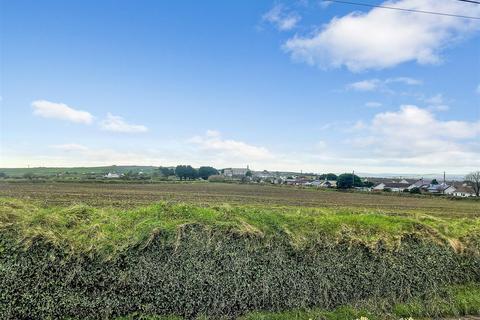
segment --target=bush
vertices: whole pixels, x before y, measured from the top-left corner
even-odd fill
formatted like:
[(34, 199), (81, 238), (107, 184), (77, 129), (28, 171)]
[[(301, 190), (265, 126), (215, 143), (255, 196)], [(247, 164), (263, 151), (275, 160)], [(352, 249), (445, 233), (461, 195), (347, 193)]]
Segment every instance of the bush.
[(421, 192), (420, 188), (416, 187), (412, 188), (409, 192), (412, 194), (421, 194)]
[(221, 175), (212, 175), (208, 177), (208, 181), (211, 182), (224, 182), (225, 180), (225, 176)]
[(366, 214), (333, 213), (289, 211), (285, 212), (243, 208), (199, 208), (190, 206), (161, 204), (132, 211), (107, 211), (81, 206), (59, 210), (38, 208), (32, 205), (5, 202), (0, 213), (0, 319), (105, 319), (135, 313), (149, 315), (176, 315), (191, 318), (202, 314), (214, 317), (233, 317), (255, 310), (280, 310), (315, 307), (328, 309), (366, 299), (384, 298), (388, 301), (401, 301), (436, 291), (443, 285), (480, 281), (480, 258), (472, 252), (479, 249), (477, 237), (471, 231), (478, 227), (471, 223), (463, 229), (449, 220), (453, 230), (460, 230), (472, 238), (462, 254), (456, 252), (443, 238), (442, 229), (434, 226), (439, 220), (428, 220), (428, 226), (409, 218)]

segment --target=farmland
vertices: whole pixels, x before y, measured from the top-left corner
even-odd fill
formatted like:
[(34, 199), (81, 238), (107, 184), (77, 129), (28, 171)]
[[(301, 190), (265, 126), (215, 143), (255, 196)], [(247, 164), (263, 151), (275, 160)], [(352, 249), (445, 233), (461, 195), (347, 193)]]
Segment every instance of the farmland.
[(305, 189), (286, 186), (252, 185), (242, 184), (207, 183), (169, 183), (147, 184), (93, 183), (0, 183), (0, 197), (10, 197), (35, 200), (47, 205), (68, 205), (74, 203), (82, 203), (97, 207), (112, 206), (122, 208), (130, 208), (159, 201), (184, 202), (205, 206), (222, 204), (278, 207), (287, 206), (316, 207), (368, 209), (382, 210), (388, 212), (424, 213), (446, 217), (480, 217), (480, 202), (469, 200), (454, 200), (439, 198), (403, 195), (342, 192), (331, 190)]
[(109, 183), (22, 183), (0, 183), (0, 307), (0, 317), (7, 319), (237, 319), (255, 320), (278, 319), (355, 319), (366, 315), (369, 319), (432, 318), (480, 314), (480, 213), (478, 201), (419, 196), (344, 192), (280, 186), (215, 183), (159, 183), (155, 184)]

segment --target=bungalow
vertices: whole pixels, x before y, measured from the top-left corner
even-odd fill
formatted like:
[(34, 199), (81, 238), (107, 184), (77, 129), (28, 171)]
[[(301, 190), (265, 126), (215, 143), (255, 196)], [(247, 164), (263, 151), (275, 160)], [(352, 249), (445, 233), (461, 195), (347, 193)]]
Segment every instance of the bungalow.
[(337, 181), (333, 180), (325, 180), (320, 186), (320, 187), (325, 188), (336, 188), (337, 186)]
[(476, 196), (474, 191), (471, 187), (464, 183), (465, 184), (459, 185), (461, 186), (456, 186), (456, 190), (453, 192), (453, 196), (458, 197), (471, 197)]
[(441, 184), (437, 184), (433, 185), (431, 184), (427, 189), (428, 192), (434, 194), (442, 194), (451, 195), (455, 192), (456, 188), (452, 186), (443, 183)]
[(113, 179), (120, 178), (120, 174), (116, 173), (112, 173), (110, 172), (104, 176), (104, 178), (111, 179)]
[(404, 183), (392, 182), (385, 182), (377, 185), (371, 190), (376, 191), (380, 191), (389, 190), (393, 192), (402, 192), (406, 189), (408, 189), (408, 185)]
[(426, 180), (422, 178), (420, 179), (406, 188), (409, 190), (413, 190), (411, 189), (416, 188), (422, 189), (423, 188), (428, 188), (430, 185), (432, 181), (430, 180)]

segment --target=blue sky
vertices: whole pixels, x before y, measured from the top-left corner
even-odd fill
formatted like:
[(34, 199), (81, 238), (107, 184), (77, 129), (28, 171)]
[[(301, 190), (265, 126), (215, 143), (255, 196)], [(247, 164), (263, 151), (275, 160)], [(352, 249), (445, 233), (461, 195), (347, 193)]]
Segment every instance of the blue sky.
[[(224, 167), (249, 165), (254, 169), (326, 172), (358, 171), (376, 173), (436, 173), (444, 171), (459, 174), (480, 168), (480, 20), (464, 19), (311, 1), (9, 1), (1, 0), (1, 72), (0, 167), (106, 165), (117, 164), (162, 165), (190, 164)], [(398, 7), (480, 17), (480, 6), (452, 0), (397, 0), (390, 3)]]

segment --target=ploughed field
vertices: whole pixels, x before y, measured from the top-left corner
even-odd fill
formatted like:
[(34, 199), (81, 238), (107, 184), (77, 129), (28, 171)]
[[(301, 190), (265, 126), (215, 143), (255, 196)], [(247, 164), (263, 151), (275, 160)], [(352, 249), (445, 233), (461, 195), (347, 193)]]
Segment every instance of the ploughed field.
[(390, 212), (417, 212), (446, 217), (480, 217), (480, 201), (443, 199), (437, 197), (388, 194), (374, 194), (355, 192), (341, 192), (334, 190), (321, 190), (309, 188), (300, 188), (289, 186), (251, 185), (216, 183), (170, 183), (148, 184), (94, 183), (0, 183), (0, 197), (13, 197), (23, 199), (37, 200), (46, 205), (68, 205), (74, 203), (82, 203), (97, 207), (111, 206), (122, 208), (130, 208), (159, 201), (178, 202), (186, 202), (204, 206), (226, 203), (234, 205), (266, 205), (270, 207), (293, 206), (368, 209), (384, 210)]
[(366, 317), (370, 320), (455, 318), (480, 315), (480, 215), (478, 201), (392, 195), (378, 195), (269, 186), (199, 183), (130, 184), (13, 183), (0, 185), (0, 319), (179, 319), (308, 320), (352, 320)]

